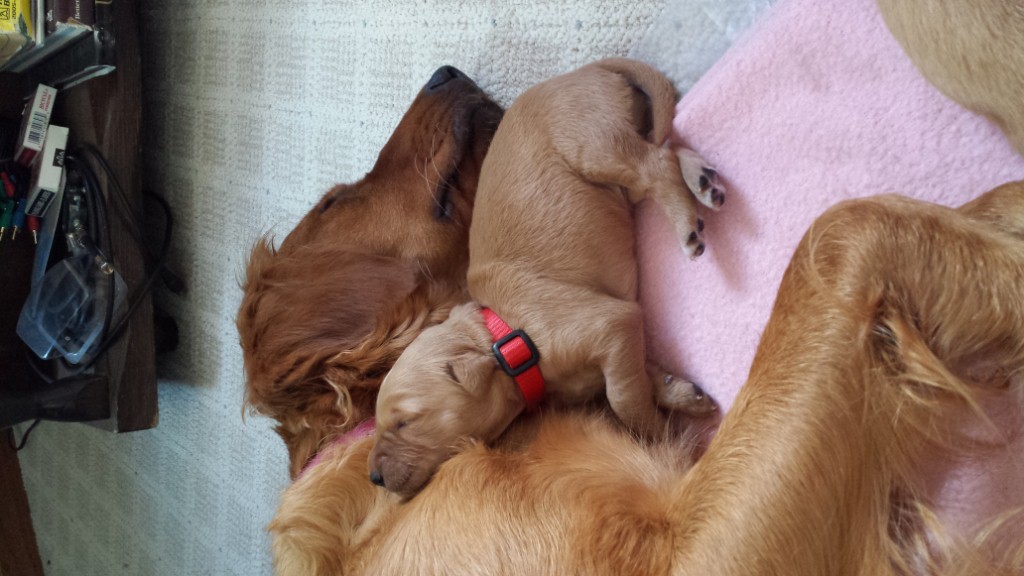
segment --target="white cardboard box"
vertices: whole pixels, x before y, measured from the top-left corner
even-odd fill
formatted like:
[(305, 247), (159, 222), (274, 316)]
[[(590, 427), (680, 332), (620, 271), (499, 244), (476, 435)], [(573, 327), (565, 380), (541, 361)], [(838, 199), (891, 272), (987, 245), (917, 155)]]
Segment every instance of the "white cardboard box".
[(69, 129), (65, 127), (50, 125), (46, 132), (44, 143), (39, 158), (33, 166), (29, 192), (27, 198), (27, 207), (25, 213), (32, 216), (43, 216), (57, 192), (60, 190), (64, 168), (65, 151), (68, 141)]
[(43, 147), (44, 139), (56, 99), (57, 89), (41, 84), (37, 88), (32, 102), (27, 105), (24, 113), (17, 141), (17, 146), (14, 158), (19, 163), (25, 166), (31, 165)]

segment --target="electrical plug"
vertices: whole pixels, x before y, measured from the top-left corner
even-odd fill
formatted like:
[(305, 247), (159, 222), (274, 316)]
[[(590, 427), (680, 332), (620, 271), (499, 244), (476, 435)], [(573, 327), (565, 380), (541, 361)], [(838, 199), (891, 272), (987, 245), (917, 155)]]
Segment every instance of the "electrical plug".
[(8, 198), (0, 202), (0, 209), (2, 209), (2, 214), (0, 214), (0, 241), (2, 241), (6, 230), (11, 226), (14, 209), (14, 202)]
[(19, 230), (25, 227), (26, 223), (26, 217), (24, 205), (25, 203), (24, 199), (19, 198), (16, 202), (12, 218), (12, 234), (11, 239), (14, 241)]
[(38, 235), (40, 228), (41, 221), (40, 217), (35, 216), (31, 215), (26, 215), (26, 224), (28, 229), (31, 233), (33, 238), (33, 243), (37, 245), (38, 243)]
[(14, 182), (9, 174), (5, 170), (5, 172), (0, 173), (0, 179), (2, 179), (2, 183), (6, 194), (9, 199), (14, 199), (16, 192), (16, 187)]

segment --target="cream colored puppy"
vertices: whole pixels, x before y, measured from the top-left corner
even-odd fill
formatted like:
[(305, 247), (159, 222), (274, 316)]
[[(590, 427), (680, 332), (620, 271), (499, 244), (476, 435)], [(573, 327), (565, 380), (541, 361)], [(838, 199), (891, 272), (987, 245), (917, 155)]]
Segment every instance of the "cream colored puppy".
[(402, 354), (381, 386), (377, 406), (377, 443), (370, 456), (371, 479), (390, 490), (408, 496), (422, 488), (440, 464), (470, 440), (491, 442), (525, 409), (544, 401), (557, 404), (580, 403), (603, 395), (620, 420), (638, 434), (654, 436), (663, 432), (665, 416), (658, 407), (704, 415), (715, 407), (697, 386), (647, 366), (641, 310), (637, 303), (637, 270), (632, 212), (635, 204), (648, 197), (660, 206), (676, 229), (683, 250), (695, 258), (705, 251), (697, 202), (716, 210), (725, 200), (716, 175), (694, 152), (661, 146), (669, 136), (677, 94), (665, 76), (640, 62), (611, 58), (531, 87), (506, 112), (483, 164), (470, 233), (469, 291), (475, 302), (456, 308), (444, 323), (424, 331)]

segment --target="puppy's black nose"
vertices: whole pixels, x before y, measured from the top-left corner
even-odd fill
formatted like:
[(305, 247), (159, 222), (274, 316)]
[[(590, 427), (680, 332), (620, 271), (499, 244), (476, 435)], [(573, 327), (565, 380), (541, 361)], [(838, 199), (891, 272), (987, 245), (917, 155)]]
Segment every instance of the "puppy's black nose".
[(374, 484), (380, 487), (384, 487), (384, 481), (383, 477), (381, 473), (377, 471), (370, 471), (370, 481)]
[(467, 78), (466, 75), (454, 67), (446, 65), (441, 67), (436, 70), (425, 85), (425, 90), (429, 92), (434, 91), (438, 89), (448, 82), (457, 78)]

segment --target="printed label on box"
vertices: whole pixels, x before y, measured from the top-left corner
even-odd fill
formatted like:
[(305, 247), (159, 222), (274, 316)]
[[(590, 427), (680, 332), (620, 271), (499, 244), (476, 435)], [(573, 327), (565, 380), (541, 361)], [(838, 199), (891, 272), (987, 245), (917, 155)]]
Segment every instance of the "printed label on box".
[(69, 132), (68, 128), (55, 125), (51, 125), (47, 129), (40, 160), (33, 167), (30, 190), (27, 199), (28, 208), (25, 214), (35, 216), (42, 216), (46, 211), (55, 194), (60, 188), (63, 178), (63, 168)]
[(18, 138), (15, 156), (17, 162), (25, 166), (30, 166), (35, 158), (42, 148), (57, 92), (55, 88), (40, 84), (32, 101), (26, 108)]

